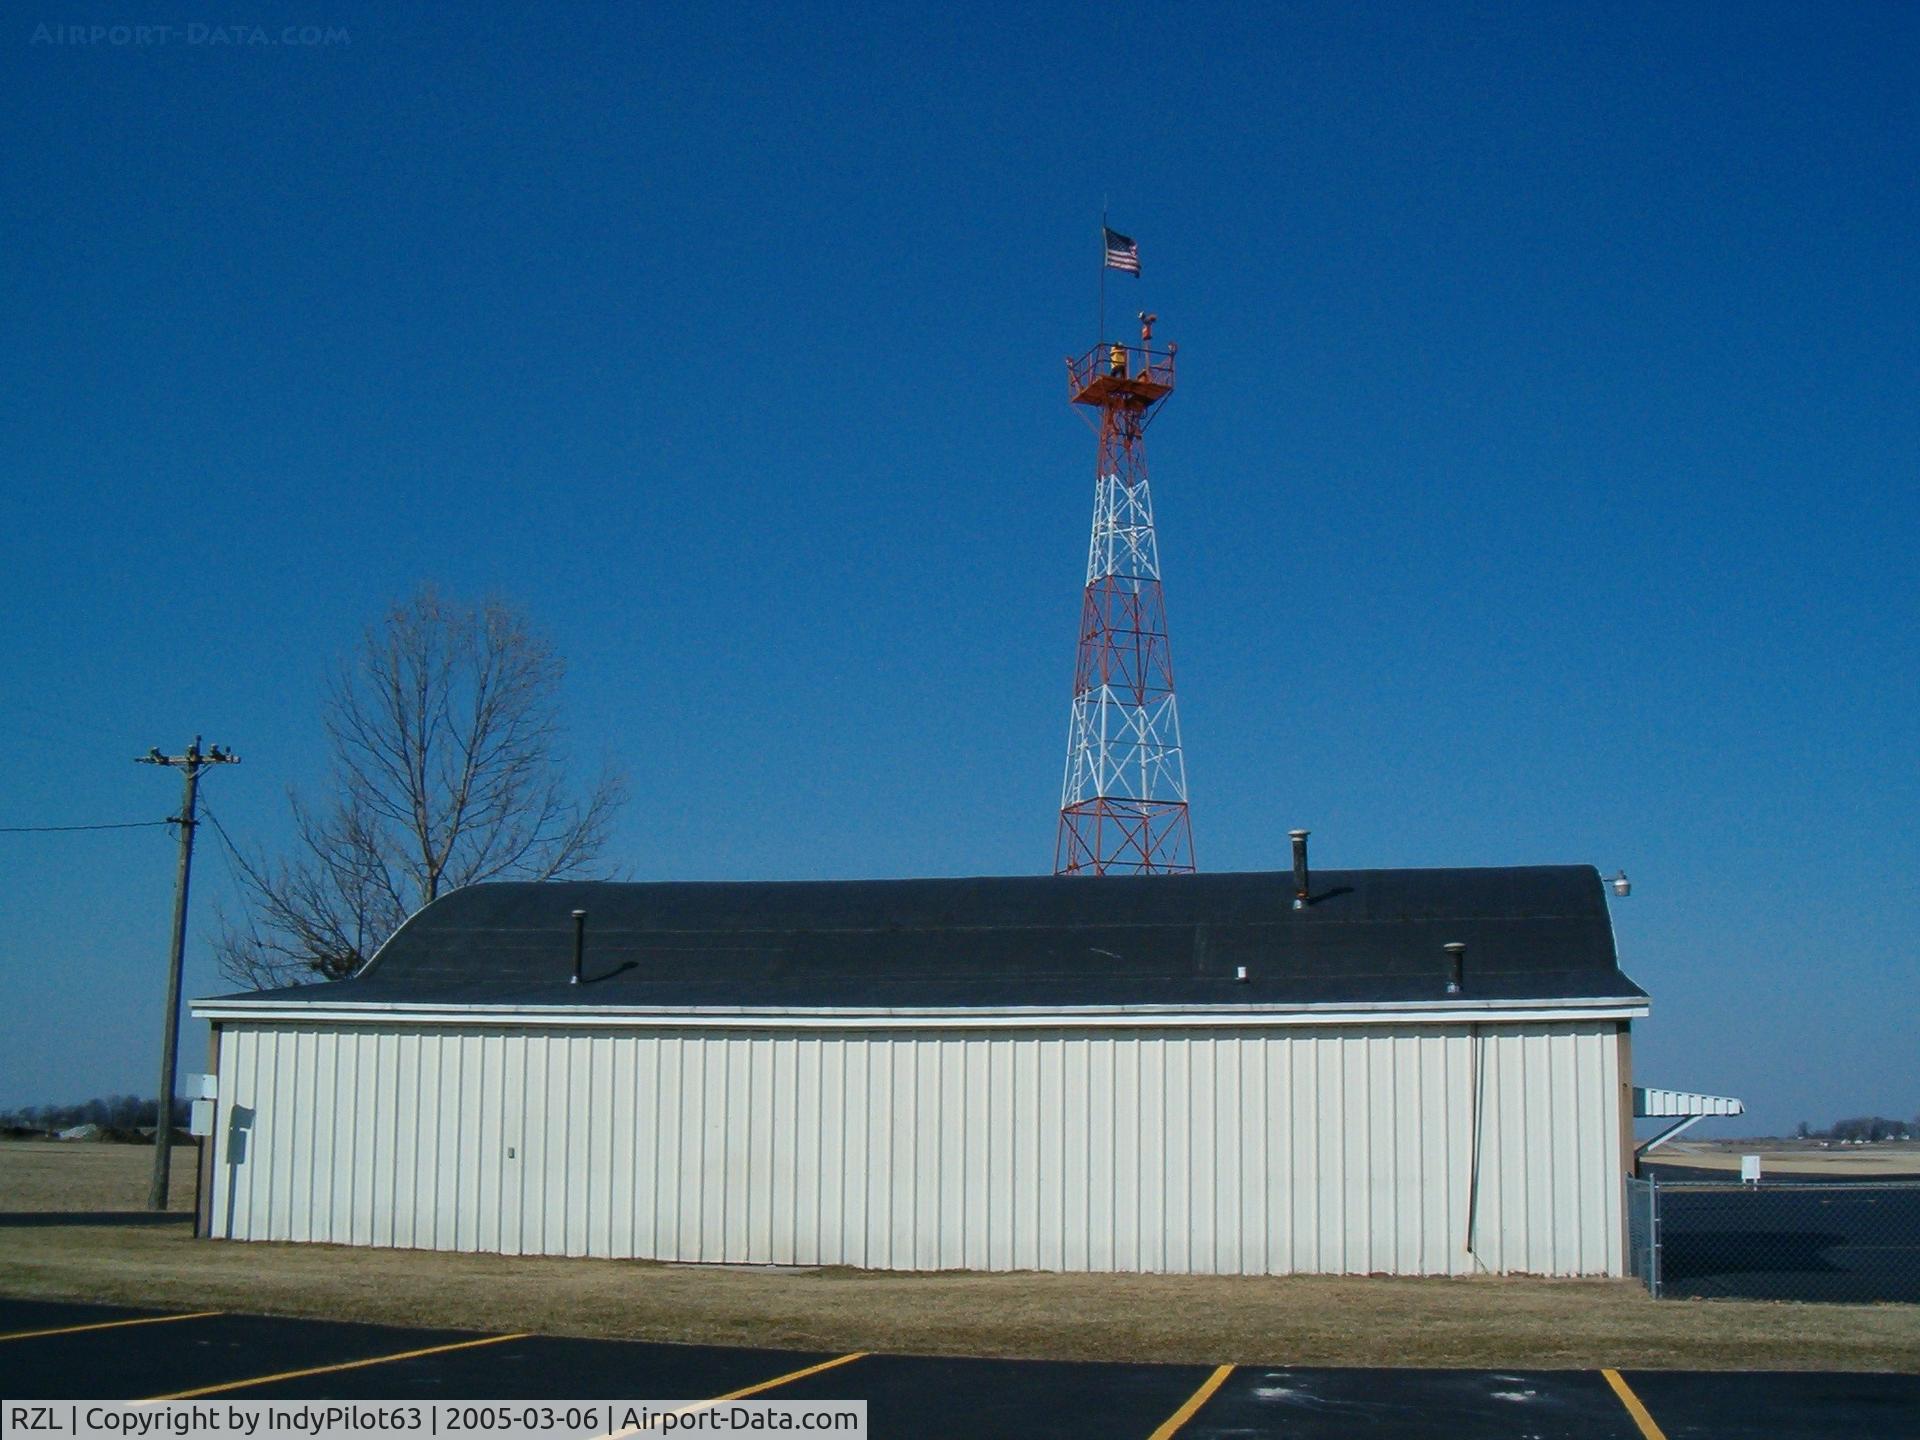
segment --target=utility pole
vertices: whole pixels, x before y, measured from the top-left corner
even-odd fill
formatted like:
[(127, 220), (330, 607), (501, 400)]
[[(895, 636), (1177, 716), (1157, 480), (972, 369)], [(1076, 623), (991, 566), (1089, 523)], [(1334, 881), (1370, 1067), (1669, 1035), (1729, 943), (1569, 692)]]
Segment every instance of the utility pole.
[(172, 821), (180, 827), (179, 855), (166, 1002), (154, 1161), (147, 1208), (151, 1211), (165, 1211), (168, 1201), (178, 1027), (190, 874), (196, 819), (197, 792), (200, 772), (209, 765), (239, 763), (239, 757), (216, 745), (203, 755), (198, 735), (182, 756), (168, 756), (154, 748), (135, 762), (183, 769), (184, 789), (181, 814)]

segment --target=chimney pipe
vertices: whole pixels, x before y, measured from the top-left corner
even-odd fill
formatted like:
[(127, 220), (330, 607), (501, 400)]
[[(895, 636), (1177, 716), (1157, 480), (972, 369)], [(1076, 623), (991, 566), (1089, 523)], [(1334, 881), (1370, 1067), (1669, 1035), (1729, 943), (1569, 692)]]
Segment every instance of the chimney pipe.
[(584, 940), (587, 911), (575, 908), (572, 912), (574, 931), (572, 974), (570, 984), (578, 985), (581, 981), (584, 951)]
[(1292, 909), (1302, 910), (1306, 907), (1309, 895), (1309, 876), (1307, 854), (1307, 842), (1310, 831), (1303, 829), (1295, 829), (1288, 832), (1292, 843), (1292, 857), (1295, 894)]
[(1447, 994), (1457, 994), (1461, 992), (1464, 976), (1464, 957), (1466, 945), (1460, 942), (1448, 942), (1443, 947), (1449, 957), (1450, 965), (1450, 973), (1446, 988)]

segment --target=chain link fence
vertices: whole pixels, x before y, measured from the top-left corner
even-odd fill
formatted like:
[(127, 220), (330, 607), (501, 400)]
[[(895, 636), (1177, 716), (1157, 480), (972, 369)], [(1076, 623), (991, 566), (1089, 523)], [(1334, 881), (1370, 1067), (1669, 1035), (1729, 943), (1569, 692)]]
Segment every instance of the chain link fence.
[(1866, 1303), (1888, 1302), (1920, 1303), (1920, 1182), (1663, 1180), (1656, 1176), (1627, 1179), (1629, 1269), (1655, 1297), (1728, 1298)]

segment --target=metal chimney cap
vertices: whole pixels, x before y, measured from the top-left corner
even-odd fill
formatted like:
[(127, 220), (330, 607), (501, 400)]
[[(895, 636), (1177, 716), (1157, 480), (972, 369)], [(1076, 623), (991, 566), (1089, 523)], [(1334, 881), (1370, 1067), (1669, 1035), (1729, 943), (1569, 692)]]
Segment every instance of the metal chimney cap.
[(1288, 832), (1290, 839), (1297, 840), (1301, 840), (1305, 839), (1310, 835), (1310, 831), (1306, 829), (1293, 829)]
[(1442, 948), (1451, 955), (1460, 955), (1466, 950), (1467, 946), (1462, 942), (1446, 942)]
[(571, 912), (572, 918), (577, 920), (586, 918), (588, 912), (583, 909), (576, 909)]

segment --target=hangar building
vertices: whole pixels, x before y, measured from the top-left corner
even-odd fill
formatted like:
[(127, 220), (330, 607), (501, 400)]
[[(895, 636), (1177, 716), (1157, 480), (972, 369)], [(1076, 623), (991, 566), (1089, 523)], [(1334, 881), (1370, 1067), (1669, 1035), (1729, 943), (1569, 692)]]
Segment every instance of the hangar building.
[(1306, 872), (1296, 872), (1088, 878), (1034, 877), (863, 882), (486, 884), (450, 893), (419, 911), (351, 980), (196, 1002), (214, 1031), (219, 1097), (203, 1186), (203, 1233), (229, 1238), (538, 1254), (933, 1270), (1616, 1275), (1623, 1273), (1623, 1173), (1632, 1160), (1629, 1022), (1648, 1013), (1648, 997), (1619, 970), (1602, 881), (1592, 867)]

